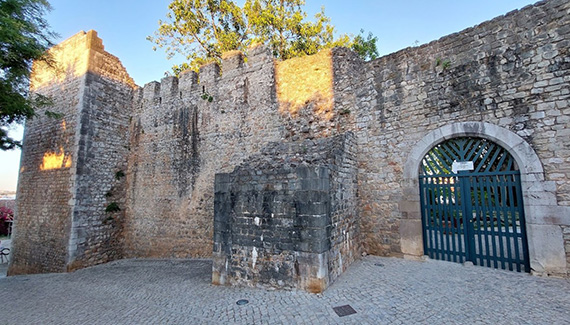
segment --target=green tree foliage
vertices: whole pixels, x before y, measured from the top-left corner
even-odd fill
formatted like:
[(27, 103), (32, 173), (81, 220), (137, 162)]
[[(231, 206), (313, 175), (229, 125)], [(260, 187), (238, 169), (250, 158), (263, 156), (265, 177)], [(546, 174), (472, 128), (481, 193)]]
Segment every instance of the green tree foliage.
[(376, 43), (377, 38), (369, 34), (367, 39), (360, 35), (352, 38), (344, 34), (335, 39), (334, 34), (335, 29), (326, 15), (323, 8), (315, 16), (313, 21), (307, 21), (307, 15), (303, 10), (304, 0), (246, 0), (241, 8), (232, 0), (175, 0), (170, 3), (166, 21), (159, 21), (159, 27), (154, 36), (147, 37), (155, 45), (154, 49), (164, 48), (169, 59), (181, 53), (189, 62), (172, 67), (175, 74), (187, 69), (197, 70), (201, 65), (211, 62), (219, 62), (223, 52), (235, 50), (245, 51), (248, 46), (255, 44), (265, 44), (271, 49), (275, 57), (281, 59), (313, 54), (324, 48), (343, 46), (352, 48), (364, 59), (372, 59), (377, 56)]
[(247, 20), (251, 26), (251, 34), (249, 38), (254, 43), (267, 44), (272, 50), (275, 57), (282, 59), (313, 54), (324, 48), (329, 48), (335, 46), (349, 46), (350, 41), (348, 37), (344, 36), (334, 41), (334, 27), (330, 23), (330, 19), (324, 14), (324, 7), (315, 17), (315, 21), (306, 21), (307, 14), (302, 9), (305, 0), (269, 0), (245, 1), (244, 10)]
[(370, 32), (366, 37), (366, 39), (363, 35), (365, 30), (361, 30), (361, 33), (354, 38), (352, 43), (350, 47), (354, 51), (362, 58), (366, 60), (373, 60), (378, 57), (377, 44), (376, 46), (377, 41), (377, 37), (373, 36)]
[(31, 118), (34, 114), (34, 108), (49, 103), (48, 99), (42, 96), (28, 96), (29, 83), (32, 61), (37, 60), (49, 61), (49, 57), (46, 53), (46, 49), (51, 45), (50, 39), (56, 35), (48, 30), (50, 29), (43, 15), (52, 8), (47, 0), (0, 0), (0, 131), (0, 150), (8, 150), (20, 146), (19, 142), (7, 136), (7, 127), (13, 123), (20, 123), (27, 118)]

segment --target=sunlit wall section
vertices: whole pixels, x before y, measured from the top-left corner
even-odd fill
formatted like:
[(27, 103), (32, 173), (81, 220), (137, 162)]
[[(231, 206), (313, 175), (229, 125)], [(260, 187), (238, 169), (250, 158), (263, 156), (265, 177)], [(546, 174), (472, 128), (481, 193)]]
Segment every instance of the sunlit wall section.
[[(17, 208), (12, 247), (14, 253), (8, 274), (19, 274), (49, 272), (61, 272), (74, 268), (78, 254), (92, 254), (87, 258), (92, 265), (112, 258), (102, 241), (109, 241), (111, 230), (117, 228), (113, 214), (105, 212), (111, 198), (118, 205), (121, 196), (116, 175), (125, 156), (125, 146), (120, 142), (127, 138), (128, 111), (120, 98), (125, 97), (129, 103), (134, 83), (120, 63), (118, 59), (105, 52), (102, 42), (94, 31), (80, 32), (50, 50), (51, 64), (35, 63), (30, 86), (32, 95), (42, 95), (49, 99), (50, 105), (37, 110), (37, 116), (27, 122), (24, 137), (17, 198)], [(107, 97), (101, 95), (107, 92), (111, 92), (120, 99), (111, 104)], [(111, 148), (99, 144), (113, 142), (113, 152), (101, 152), (100, 148)], [(99, 172), (109, 176), (95, 175), (92, 164), (99, 164)], [(101, 180), (96, 184), (87, 180), (96, 176)], [(99, 230), (105, 221), (106, 235), (101, 234)], [(78, 202), (84, 205), (82, 211), (77, 211)], [(92, 240), (93, 234), (101, 239), (96, 243)], [(93, 257), (104, 254), (105, 258)], [(113, 252), (120, 251), (114, 246)]]

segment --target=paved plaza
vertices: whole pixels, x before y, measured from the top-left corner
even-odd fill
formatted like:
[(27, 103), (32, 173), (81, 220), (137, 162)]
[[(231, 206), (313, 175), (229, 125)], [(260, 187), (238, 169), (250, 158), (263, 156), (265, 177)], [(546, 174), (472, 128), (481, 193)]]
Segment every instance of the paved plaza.
[[(0, 304), (2, 308), (0, 324), (568, 324), (570, 320), (570, 279), (545, 278), (512, 272), (431, 260), (417, 261), (369, 256), (356, 262), (323, 294), (311, 294), (301, 291), (281, 291), (251, 288), (218, 287), (210, 284), (211, 260), (122, 260), (65, 274), (48, 274), (0, 278)], [(357, 313), (340, 318), (332, 308), (349, 304)], [(241, 298), (250, 302), (242, 305), (235, 304)]]

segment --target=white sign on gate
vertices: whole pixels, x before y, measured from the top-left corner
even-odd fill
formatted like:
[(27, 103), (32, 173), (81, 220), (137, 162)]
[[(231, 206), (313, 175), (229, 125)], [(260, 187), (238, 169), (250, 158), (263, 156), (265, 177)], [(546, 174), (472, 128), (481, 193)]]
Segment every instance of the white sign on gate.
[(452, 164), (452, 171), (455, 175), (458, 171), (469, 171), (474, 170), (474, 165), (473, 161), (461, 161), (463, 162), (454, 161)]

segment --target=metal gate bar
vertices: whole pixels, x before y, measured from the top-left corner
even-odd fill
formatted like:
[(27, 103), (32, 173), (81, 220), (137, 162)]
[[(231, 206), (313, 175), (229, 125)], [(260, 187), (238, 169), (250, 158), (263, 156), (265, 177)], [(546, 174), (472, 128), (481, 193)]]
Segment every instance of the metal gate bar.
[(427, 217), (423, 219), (423, 223), (425, 231), (424, 240), (424, 246), (427, 247), (426, 254), (432, 258), (456, 262), (465, 262), (466, 246), (464, 242), (465, 230), (462, 216), (462, 212), (458, 209), (460, 197), (457, 187), (450, 178), (433, 177), (435, 178), (425, 178), (422, 184), (423, 188), (421, 194), (423, 196), (421, 202), (422, 214)]
[(520, 174), (516, 174), (515, 178), (513, 182), (517, 189), (515, 192), (516, 201), (519, 206), (519, 218), (520, 230), (521, 248), (522, 254), (521, 259), (525, 262), (522, 264), (525, 272), (530, 273), (530, 262), (528, 244), (526, 229), (526, 222), (524, 212), (524, 208), (522, 192)]
[(518, 171), (488, 172), (472, 174), (449, 174), (420, 177), (420, 190), (425, 253), (431, 258), (456, 262), (472, 261), (475, 265), (529, 272), (528, 251), (524, 226), (524, 215), (520, 182), (520, 175)]
[[(497, 221), (493, 220), (491, 222), (492, 250), (492, 261), (494, 262), (493, 267), (499, 267), (499, 260), (498, 256), (502, 254), (503, 250), (503, 243), (501, 238), (503, 238), (502, 231), (502, 227), (500, 227), (501, 221), (500, 222), (501, 217), (498, 215)], [(481, 180), (482, 188), (483, 202), (484, 212), (486, 216), (492, 214), (492, 197), (489, 195), (484, 196), (484, 193), (490, 193), (493, 187), (491, 182), (488, 177), (482, 177)], [(504, 264), (501, 264), (501, 268), (505, 268)]]

